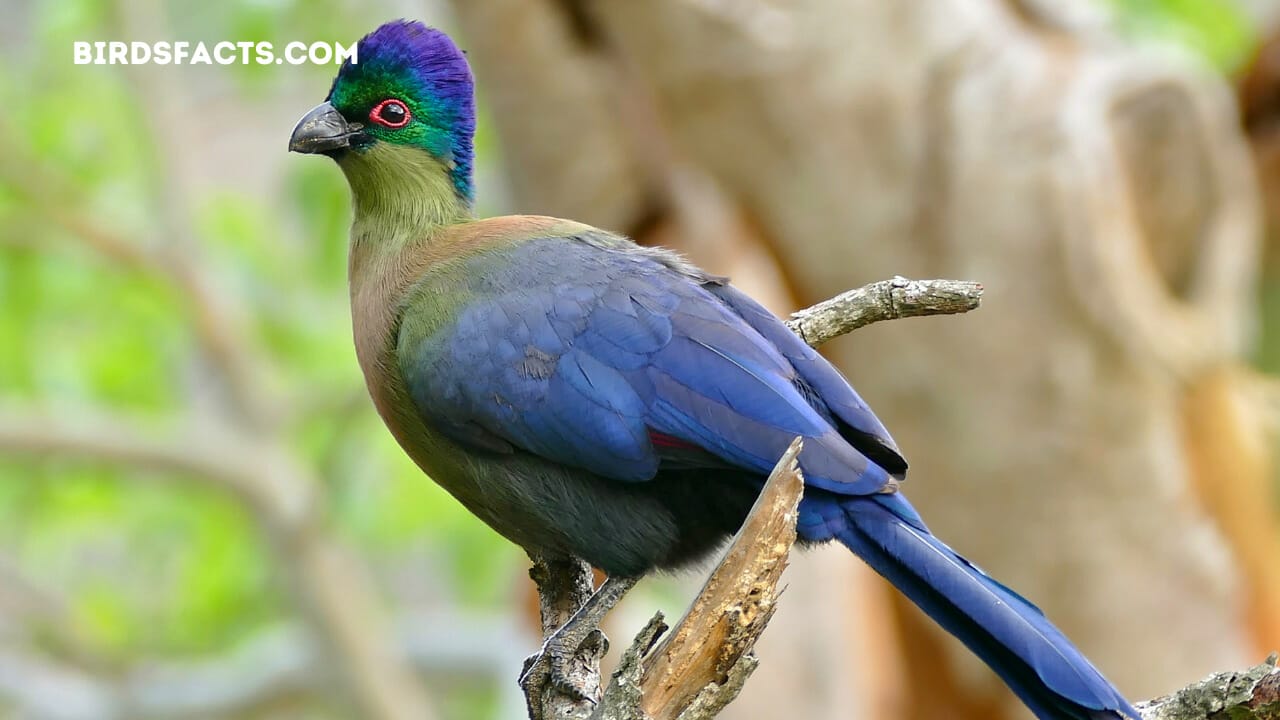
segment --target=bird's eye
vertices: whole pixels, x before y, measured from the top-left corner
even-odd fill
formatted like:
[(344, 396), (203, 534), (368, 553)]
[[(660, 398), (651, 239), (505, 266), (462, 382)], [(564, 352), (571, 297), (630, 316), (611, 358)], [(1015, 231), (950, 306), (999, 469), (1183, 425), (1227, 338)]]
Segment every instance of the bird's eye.
[(403, 102), (397, 99), (391, 98), (379, 102), (369, 113), (370, 120), (380, 125), (394, 129), (401, 128), (408, 124), (411, 116), (407, 107)]

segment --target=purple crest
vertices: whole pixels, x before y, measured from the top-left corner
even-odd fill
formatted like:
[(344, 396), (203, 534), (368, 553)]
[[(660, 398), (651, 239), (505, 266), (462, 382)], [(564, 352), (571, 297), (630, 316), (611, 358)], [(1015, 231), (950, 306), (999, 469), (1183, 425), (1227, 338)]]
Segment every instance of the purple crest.
[[(463, 53), (446, 33), (419, 22), (401, 19), (386, 23), (364, 37), (358, 43), (355, 64), (349, 59), (341, 68), (329, 93), (329, 100), (338, 107), (367, 105), (382, 99), (377, 95), (385, 88), (398, 88), (408, 93), (417, 103), (424, 119), (437, 131), (444, 134), (443, 140), (455, 165), (454, 180), (461, 193), (470, 198), (471, 186), (472, 145), (475, 125), (474, 85), (470, 67)], [(423, 142), (432, 146), (437, 144), (434, 138), (424, 138)]]

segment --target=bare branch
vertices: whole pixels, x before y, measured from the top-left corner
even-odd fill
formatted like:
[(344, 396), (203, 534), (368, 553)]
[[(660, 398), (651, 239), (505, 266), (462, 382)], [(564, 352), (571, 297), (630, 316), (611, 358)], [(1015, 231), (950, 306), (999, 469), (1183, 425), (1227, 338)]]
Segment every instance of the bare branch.
[(631, 645), (624, 653), (617, 667), (613, 672), (609, 686), (591, 720), (630, 720), (638, 716), (642, 694), (643, 660), (657, 642), (659, 637), (669, 629), (662, 612), (658, 612), (639, 632)]
[(567, 622), (578, 609), (582, 607), (591, 596), (593, 589), (593, 578), (590, 566), (580, 560), (552, 560), (539, 556), (533, 558), (534, 564), (530, 571), (530, 577), (534, 580), (539, 593), (542, 630), (544, 638), (548, 637)]
[(1272, 654), (1264, 663), (1243, 672), (1220, 672), (1167, 696), (1137, 704), (1144, 720), (1262, 720), (1280, 720), (1280, 670), (1277, 666), (1277, 654)]
[(660, 613), (652, 619), (628, 649), (592, 720), (622, 720), (640, 718), (710, 720), (734, 699), (758, 663), (750, 652), (772, 616), (778, 594), (777, 585), (796, 537), (797, 510), (804, 486), (797, 460), (803, 442), (797, 437), (776, 465), (740, 531), (686, 613), (661, 643), (654, 644), (666, 628)]
[(811, 346), (817, 347), (834, 338), (875, 322), (903, 318), (968, 312), (979, 306), (983, 291), (982, 285), (975, 282), (951, 280), (911, 280), (899, 276), (851, 290), (792, 314), (787, 325)]
[(751, 649), (774, 613), (778, 582), (796, 536), (797, 509), (803, 490), (803, 480), (797, 460), (803, 442), (797, 437), (779, 461), (754, 506), (725, 555), (673, 632), (645, 659), (642, 707), (648, 716), (659, 718), (678, 717), (707, 686), (724, 687), (729, 694), (720, 707), (737, 694), (725, 684), (730, 672)]
[[(580, 610), (586, 606), (593, 593), (593, 576), (590, 566), (578, 559), (560, 560), (536, 556), (530, 574), (538, 589), (543, 640), (544, 644)], [(521, 686), (525, 692), (529, 717), (562, 718), (586, 718), (592, 710), (592, 700), (568, 695), (550, 681), (550, 676), (543, 673), (531, 681), (528, 675), (531, 663), (536, 658), (530, 657), (521, 676)], [(574, 669), (574, 674), (599, 692), (599, 664), (607, 648), (607, 644), (594, 643), (577, 649), (570, 663)]]

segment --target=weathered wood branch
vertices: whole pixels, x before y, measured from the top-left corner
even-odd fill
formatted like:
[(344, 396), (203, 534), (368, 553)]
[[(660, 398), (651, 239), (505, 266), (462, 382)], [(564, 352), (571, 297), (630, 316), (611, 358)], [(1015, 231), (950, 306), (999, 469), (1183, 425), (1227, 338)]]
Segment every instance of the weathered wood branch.
[(984, 288), (977, 282), (950, 280), (912, 280), (898, 276), (891, 279), (873, 283), (851, 290), (792, 314), (786, 325), (810, 345), (816, 348), (834, 338), (875, 322), (902, 318), (963, 313), (978, 308)]
[(1145, 720), (1280, 720), (1280, 669), (1277, 665), (1277, 654), (1272, 654), (1264, 663), (1242, 672), (1220, 672), (1169, 695), (1137, 705)]
[(803, 492), (803, 479), (796, 460), (803, 444), (797, 437), (778, 462), (738, 534), (684, 616), (661, 642), (656, 641), (665, 628), (661, 614), (655, 616), (640, 634), (617, 671), (596, 712), (591, 716), (593, 720), (623, 720), (629, 718), (670, 718), (684, 720), (705, 720), (714, 717), (735, 698), (757, 663), (751, 651), (772, 616), (779, 592), (777, 586), (796, 536), (797, 508)]
[(699, 696), (708, 695), (707, 706), (723, 707), (735, 697), (742, 682), (727, 683), (735, 674), (743, 680), (755, 666), (752, 660), (749, 667), (739, 667), (773, 615), (778, 592), (777, 587), (796, 536), (797, 508), (803, 492), (803, 478), (797, 462), (803, 441), (797, 438), (778, 462), (755, 505), (725, 555), (675, 629), (645, 658), (641, 708), (650, 717), (680, 717)]

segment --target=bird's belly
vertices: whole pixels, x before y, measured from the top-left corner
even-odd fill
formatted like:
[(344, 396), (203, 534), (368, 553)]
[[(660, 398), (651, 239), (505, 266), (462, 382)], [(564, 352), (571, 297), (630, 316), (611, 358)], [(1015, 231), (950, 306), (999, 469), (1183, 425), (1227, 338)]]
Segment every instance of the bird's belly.
[(503, 455), (463, 447), (422, 421), (409, 403), (393, 401), (402, 388), (374, 385), (373, 400), (391, 433), (420, 468), (488, 526), (529, 552), (553, 557), (576, 556), (612, 575), (637, 576), (656, 568), (669, 569), (695, 562), (715, 550), (742, 522), (764, 480), (733, 471), (707, 469), (661, 472), (650, 481), (628, 482), (605, 478), (520, 451)]
[(654, 568), (672, 565), (672, 557), (684, 543), (685, 533), (672, 509), (644, 483), (621, 483), (520, 452), (508, 454), (487, 453), (466, 449), (425, 426), (416, 441), (401, 444), (427, 474), (487, 525), (528, 552), (556, 557), (576, 556), (612, 575), (638, 576)]

